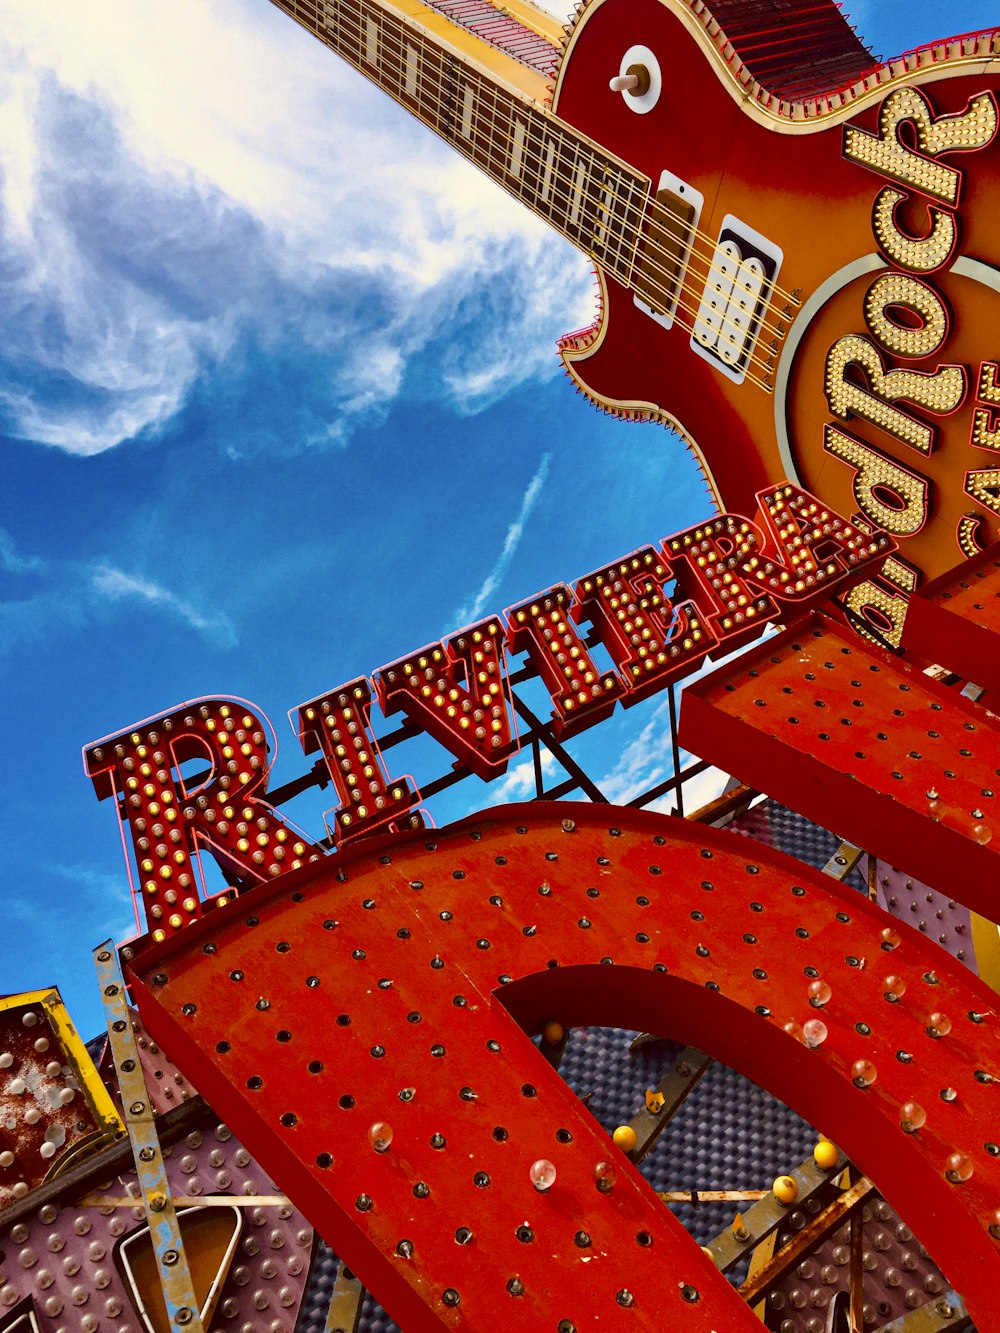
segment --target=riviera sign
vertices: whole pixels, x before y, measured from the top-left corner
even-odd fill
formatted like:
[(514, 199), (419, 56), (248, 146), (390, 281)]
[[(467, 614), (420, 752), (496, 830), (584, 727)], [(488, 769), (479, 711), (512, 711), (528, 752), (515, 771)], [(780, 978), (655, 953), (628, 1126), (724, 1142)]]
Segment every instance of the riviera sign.
[[(306, 754), (321, 751), (340, 802), (331, 816), (338, 848), (373, 831), (420, 826), (420, 792), (408, 779), (389, 777), (370, 721), (374, 701), (386, 716), (399, 711), (485, 781), (500, 776), (519, 746), (512, 719), (507, 653), (526, 653), (553, 699), (553, 731), (563, 738), (599, 723), (618, 703), (628, 708), (697, 668), (718, 647), (731, 652), (788, 609), (801, 611), (830, 596), (836, 586), (874, 572), (895, 547), (885, 533), (866, 533), (789, 484), (758, 494), (759, 522), (728, 513), (626, 556), (579, 579), (573, 589), (560, 583), (509, 609), (319, 696), (294, 710), (300, 742)], [(204, 913), (205, 897), (199, 854), (207, 849), (235, 884), (244, 887), (324, 856), (324, 848), (296, 832), (265, 799), (268, 769), (267, 718), (236, 699), (201, 699), (144, 721), (86, 747), (83, 761), (100, 799), (116, 797), (131, 835), (147, 922), (159, 940)], [(614, 666), (602, 671), (578, 627), (588, 620)], [(191, 759), (207, 760), (211, 772), (196, 790), (189, 790), (180, 769)]]

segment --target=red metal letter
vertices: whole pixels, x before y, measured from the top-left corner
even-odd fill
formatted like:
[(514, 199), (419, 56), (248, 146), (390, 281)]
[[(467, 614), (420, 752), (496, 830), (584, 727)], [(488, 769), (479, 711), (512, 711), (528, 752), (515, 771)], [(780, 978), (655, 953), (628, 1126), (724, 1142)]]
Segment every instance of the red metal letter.
[(337, 846), (341, 846), (381, 828), (421, 827), (422, 821), (419, 815), (409, 813), (419, 802), (420, 794), (408, 778), (392, 779), (386, 774), (378, 742), (370, 730), (371, 692), (367, 679), (362, 676), (299, 707), (297, 711), (297, 731), (304, 751), (307, 755), (321, 749), (341, 804), (334, 813)]
[(628, 691), (621, 701), (627, 707), (663, 688), (667, 682), (695, 667), (714, 647), (718, 639), (694, 601), (672, 604), (665, 594), (664, 586), (672, 577), (659, 552), (646, 546), (620, 560), (581, 579), (575, 587), (576, 601), (571, 611), (576, 621), (588, 616), (597, 627)]
[(815, 614), (686, 689), (679, 736), (686, 747), (802, 813), (964, 903), (989, 919), (1000, 922), (1000, 896), (997, 877), (1000, 819), (995, 792), (1000, 731), (996, 716), (922, 673), (921, 668), (871, 645), (830, 618)]
[[(193, 702), (85, 747), (84, 764), (100, 799), (122, 797), (139, 870), (144, 910), (155, 939), (164, 939), (166, 925), (176, 930), (202, 915), (205, 904), (199, 891), (201, 847), (208, 849), (224, 871), (244, 884), (275, 876), (323, 854), (263, 801), (269, 766), (264, 722), (242, 701), (207, 699)], [(190, 791), (179, 767), (190, 759), (203, 759), (210, 767), (197, 789)], [(227, 892), (216, 899), (221, 906), (232, 896)]]
[[(218, 914), (137, 958), (133, 982), (143, 1023), (407, 1333), (459, 1329), (593, 1327), (751, 1333), (760, 1323), (527, 1037), (545, 1024), (640, 1026), (697, 1045), (770, 1089), (814, 1124), (833, 1126), (840, 1146), (897, 1209), (915, 1220), (976, 1320), (989, 1325), (1000, 1275), (1000, 1160), (984, 1129), (995, 1122), (996, 1089), (974, 1071), (995, 1071), (1000, 1060), (996, 995), (929, 942), (857, 893), (780, 854), (727, 832), (633, 810), (540, 803), (477, 818), (436, 834), (359, 844), (330, 866), (305, 867), (293, 881), (254, 890), (252, 928), (239, 910)], [(926, 1116), (919, 1134), (901, 1128), (901, 1108), (917, 1104)], [(638, 1263), (635, 1244), (641, 1232), (657, 1262)], [(906, 992), (897, 1004), (885, 999), (888, 973)]]
[(495, 615), (445, 640), (425, 648), (379, 670), (374, 679), (379, 702), (386, 715), (402, 710), (479, 776), (487, 781), (505, 772), (509, 756), (519, 748), (509, 715), (504, 626)]
[(553, 730), (557, 737), (568, 737), (600, 722), (610, 715), (624, 688), (618, 675), (612, 671), (601, 672), (572, 621), (579, 614), (572, 593), (566, 585), (558, 584), (508, 611), (508, 642), (512, 652), (526, 651), (554, 701)]

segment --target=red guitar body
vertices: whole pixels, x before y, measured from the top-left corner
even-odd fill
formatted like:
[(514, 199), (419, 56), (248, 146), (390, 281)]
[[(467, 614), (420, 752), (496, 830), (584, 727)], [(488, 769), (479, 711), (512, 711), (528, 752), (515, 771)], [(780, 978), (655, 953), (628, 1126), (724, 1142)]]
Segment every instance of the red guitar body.
[[(861, 512), (894, 533), (904, 562), (929, 578), (1000, 536), (1000, 391), (989, 363), (1000, 356), (1000, 140), (996, 136), (1000, 40), (991, 33), (946, 43), (885, 66), (875, 66), (831, 2), (824, 16), (826, 49), (795, 40), (795, 25), (817, 5), (786, 5), (771, 31), (728, 36), (697, 0), (592, 0), (570, 35), (556, 87), (553, 109), (565, 120), (657, 183), (666, 169), (704, 200), (699, 224), (707, 257), (733, 217), (780, 253), (768, 318), (755, 346), (759, 379), (737, 383), (691, 347), (692, 314), (682, 315), (668, 329), (637, 305), (632, 292), (602, 273), (603, 309), (594, 328), (563, 340), (568, 372), (597, 404), (627, 417), (659, 419), (676, 428), (695, 453), (722, 508), (747, 513), (755, 490), (788, 475), (843, 514)], [(638, 45), (653, 54), (662, 80), (653, 106), (638, 113), (635, 99), (608, 86), (627, 50)], [(720, 0), (715, 14), (732, 27), (746, 11), (767, 9)]]

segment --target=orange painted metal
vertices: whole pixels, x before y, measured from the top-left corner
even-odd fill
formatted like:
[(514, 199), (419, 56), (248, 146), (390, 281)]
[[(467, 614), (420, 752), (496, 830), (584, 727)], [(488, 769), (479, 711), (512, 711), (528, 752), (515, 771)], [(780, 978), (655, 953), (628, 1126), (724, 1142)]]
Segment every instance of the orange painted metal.
[[(750, 1331), (760, 1324), (528, 1038), (546, 1023), (639, 1026), (692, 1042), (769, 1088), (827, 1132), (919, 1230), (973, 1311), (991, 1311), (1000, 1270), (1000, 1150), (995, 1142), (996, 1089), (976, 1072), (1000, 1073), (1000, 1030), (994, 993), (856, 892), (739, 836), (632, 809), (538, 804), (505, 808), (442, 831), (375, 840), (267, 883), (139, 956), (132, 965), (132, 986), (144, 1023), (399, 1324), (411, 1331), (510, 1326), (566, 1333), (600, 1322), (614, 1328)], [(899, 1127), (915, 1103), (927, 1116), (918, 1134)], [(905, 993), (897, 1003), (885, 997), (890, 973)]]
[(931, 678), (905, 660), (865, 644), (841, 624), (817, 613), (685, 690), (679, 733), (681, 744), (836, 833), (994, 920), (1000, 922), (1000, 719)]

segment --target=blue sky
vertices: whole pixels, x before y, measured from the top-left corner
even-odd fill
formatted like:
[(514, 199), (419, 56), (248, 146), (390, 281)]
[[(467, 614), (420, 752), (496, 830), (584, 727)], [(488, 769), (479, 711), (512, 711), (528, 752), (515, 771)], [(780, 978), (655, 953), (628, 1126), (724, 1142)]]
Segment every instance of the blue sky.
[[(85, 743), (201, 694), (246, 697), (271, 717), (280, 743), (272, 783), (296, 777), (307, 765), (284, 715), (297, 704), (556, 581), (573, 578), (707, 514), (708, 500), (694, 467), (666, 430), (617, 424), (590, 409), (562, 376), (554, 340), (593, 318), (594, 285), (583, 259), (263, 0), (89, 0), (0, 0), (0, 448), (0, 656), (5, 714), (1, 992), (58, 982), (85, 1034), (101, 1026), (89, 949), (127, 931), (132, 916), (114, 812), (83, 777), (79, 751)], [(573, 745), (610, 796), (625, 799), (670, 772), (662, 703), (650, 702)], [(1000, 0), (939, 4), (866, 1), (848, 7), (860, 31), (880, 54), (1000, 21)], [(437, 822), (529, 791), (527, 765), (515, 763), (501, 784), (471, 783), (431, 807)], [(418, 780), (445, 770), (443, 751), (419, 744), (397, 754)], [(293, 817), (319, 837), (328, 793), (296, 801)]]

